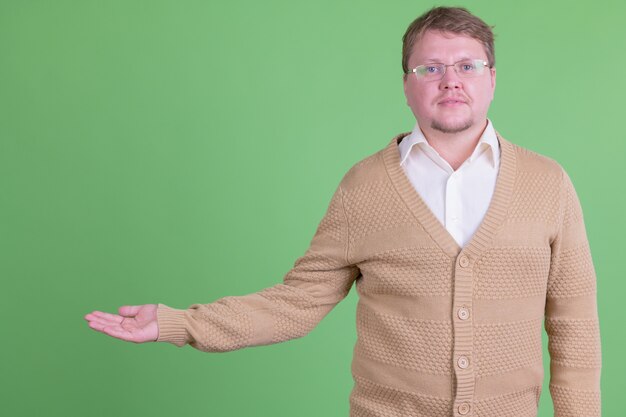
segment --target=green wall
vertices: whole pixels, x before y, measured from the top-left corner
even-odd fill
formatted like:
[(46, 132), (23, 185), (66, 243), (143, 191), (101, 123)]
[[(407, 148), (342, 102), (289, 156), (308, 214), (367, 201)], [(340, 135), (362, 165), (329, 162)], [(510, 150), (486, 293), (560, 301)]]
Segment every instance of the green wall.
[[(151, 1), (1, 1), (0, 13), (0, 307), (3, 320), (1, 413), (12, 416), (285, 416), (348, 416), (351, 385), (350, 364), (355, 338), (355, 290), (306, 337), (281, 344), (213, 354), (166, 344), (131, 344), (91, 331), (82, 316), (93, 310), (115, 312), (119, 306), (160, 302), (180, 309), (226, 296), (247, 294), (278, 283), (306, 248), (339, 180), (352, 164), (384, 147), (394, 134), (411, 130), (415, 120), (403, 97), (400, 40), (409, 22), (436, 3), (416, 1)], [(596, 269), (603, 350), (602, 394), (604, 415), (622, 415), (621, 390), (626, 367), (622, 300), (626, 285), (619, 268), (626, 210), (623, 181), (626, 143), (623, 127), (626, 91), (625, 3), (616, 1), (457, 1), (495, 27), (498, 79), (490, 116), (499, 132), (510, 141), (556, 159), (570, 174), (581, 200)], [(544, 333), (545, 380), (539, 417), (552, 416), (547, 346)]]

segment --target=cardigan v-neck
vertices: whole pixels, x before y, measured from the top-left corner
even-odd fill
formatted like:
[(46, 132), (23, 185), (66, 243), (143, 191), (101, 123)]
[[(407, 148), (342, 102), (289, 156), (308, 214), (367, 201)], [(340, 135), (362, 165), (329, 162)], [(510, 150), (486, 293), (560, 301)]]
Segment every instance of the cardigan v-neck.
[(516, 159), (511, 144), (496, 131), (496, 135), (501, 147), (500, 169), (498, 173), (493, 196), (483, 220), (476, 232), (467, 244), (462, 248), (458, 244), (433, 213), (413, 186), (400, 165), (400, 154), (398, 146), (402, 139), (411, 132), (405, 132), (393, 138), (383, 152), (385, 167), (396, 190), (407, 206), (437, 244), (450, 256), (456, 257), (463, 249), (474, 257), (478, 256), (487, 246), (493, 234), (503, 222), (513, 189)]
[(492, 199), (500, 164), (500, 147), (492, 121), (487, 118), (487, 124), (470, 153), (454, 170), (449, 161), (442, 157), (438, 150), (434, 148), (426, 138), (417, 121), (410, 135), (404, 137), (398, 146), (400, 153), (400, 165), (416, 191), (454, 239), (462, 247), (466, 246), (479, 227)]

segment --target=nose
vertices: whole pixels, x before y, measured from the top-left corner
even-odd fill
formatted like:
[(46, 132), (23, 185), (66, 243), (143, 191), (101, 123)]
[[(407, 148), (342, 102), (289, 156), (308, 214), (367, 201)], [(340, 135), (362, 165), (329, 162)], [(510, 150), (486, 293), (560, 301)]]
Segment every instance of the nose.
[(462, 88), (462, 84), (461, 80), (456, 72), (454, 67), (451, 66), (446, 68), (446, 70), (440, 82), (440, 89), (458, 89)]

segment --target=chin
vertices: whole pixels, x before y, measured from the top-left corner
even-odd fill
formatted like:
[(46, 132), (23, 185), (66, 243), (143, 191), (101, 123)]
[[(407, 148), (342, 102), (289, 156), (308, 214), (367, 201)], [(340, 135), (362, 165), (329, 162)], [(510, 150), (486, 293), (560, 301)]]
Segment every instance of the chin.
[(439, 131), (445, 133), (458, 133), (466, 130), (473, 126), (473, 121), (470, 119), (462, 121), (454, 122), (442, 122), (435, 120), (431, 121), (431, 129)]

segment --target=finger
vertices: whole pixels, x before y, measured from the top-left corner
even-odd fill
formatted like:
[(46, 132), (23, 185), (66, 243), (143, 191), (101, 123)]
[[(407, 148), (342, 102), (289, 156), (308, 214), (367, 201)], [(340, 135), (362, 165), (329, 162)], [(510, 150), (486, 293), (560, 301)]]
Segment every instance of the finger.
[(91, 328), (97, 331), (105, 333), (104, 332), (104, 328), (109, 327), (111, 327), (111, 325), (107, 323), (96, 320), (97, 321), (92, 321), (88, 323)]
[(125, 318), (118, 315), (98, 311), (94, 311), (92, 314), (97, 317), (99, 317), (115, 323), (121, 323), (123, 320)]
[(105, 324), (96, 321), (94, 322), (90, 322), (89, 325), (92, 328), (100, 332), (116, 338), (127, 341), (134, 341), (132, 333), (122, 330), (118, 326), (114, 325), (113, 326)]
[(122, 324), (123, 323), (119, 322), (105, 318), (106, 317), (92, 316), (88, 315), (88, 320), (91, 322), (95, 322), (104, 325), (110, 326), (114, 325), (118, 325), (118, 326)]
[(123, 306), (118, 309), (118, 310), (120, 314), (121, 315), (125, 317), (133, 317), (138, 314), (138, 313), (142, 306)]

